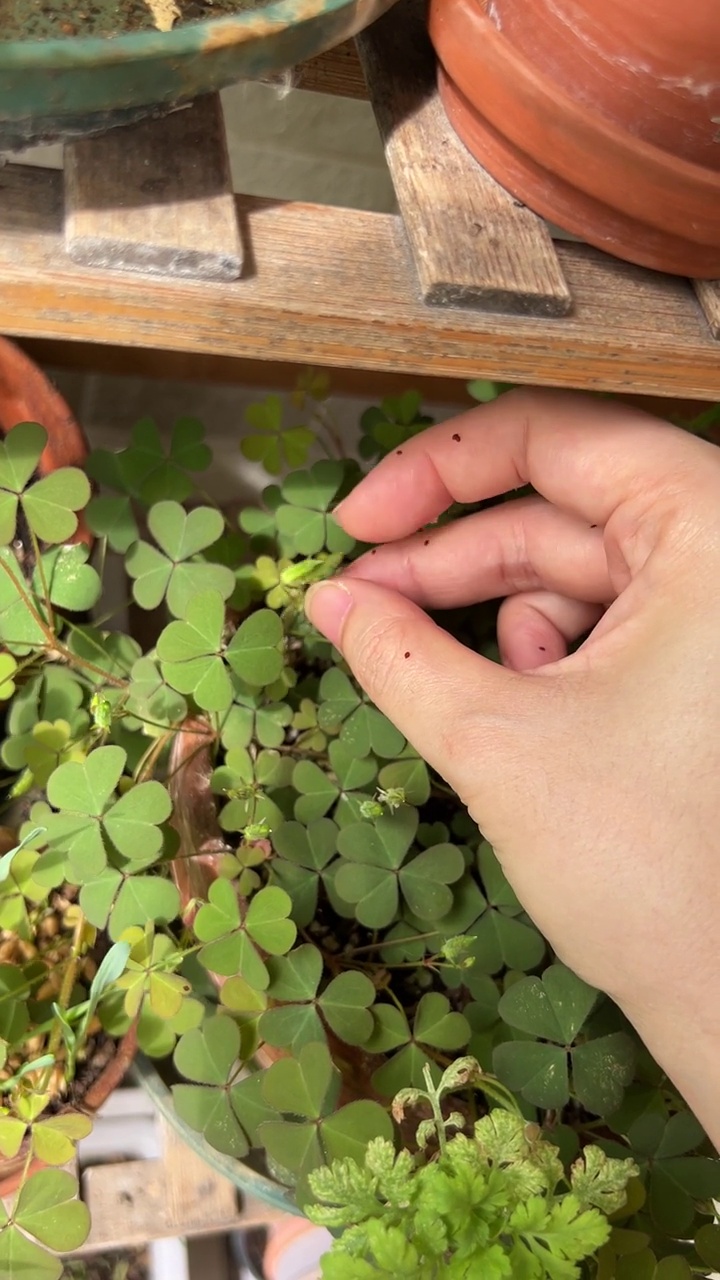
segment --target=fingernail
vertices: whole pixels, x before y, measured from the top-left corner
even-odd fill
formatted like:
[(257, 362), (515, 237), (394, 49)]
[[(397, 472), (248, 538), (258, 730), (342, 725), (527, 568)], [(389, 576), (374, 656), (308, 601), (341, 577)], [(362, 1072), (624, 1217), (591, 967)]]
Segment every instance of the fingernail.
[(343, 622), (353, 602), (352, 594), (339, 580), (333, 579), (311, 585), (305, 596), (305, 610), (312, 623), (333, 644), (339, 648)]

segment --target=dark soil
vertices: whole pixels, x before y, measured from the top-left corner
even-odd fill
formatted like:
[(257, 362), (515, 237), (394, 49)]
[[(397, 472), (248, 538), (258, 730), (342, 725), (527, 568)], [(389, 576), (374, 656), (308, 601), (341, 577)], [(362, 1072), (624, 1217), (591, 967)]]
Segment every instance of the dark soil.
[(169, 0), (0, 0), (0, 41), (41, 41), (54, 38), (99, 36), (110, 37), (143, 30), (158, 30), (158, 12), (177, 12), (173, 27), (263, 8), (270, 0), (174, 0), (174, 7)]

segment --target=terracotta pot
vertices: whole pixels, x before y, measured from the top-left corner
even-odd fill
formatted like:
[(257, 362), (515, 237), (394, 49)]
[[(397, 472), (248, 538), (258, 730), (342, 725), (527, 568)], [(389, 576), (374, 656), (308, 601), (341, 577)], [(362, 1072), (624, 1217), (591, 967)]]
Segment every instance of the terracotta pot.
[[(99, 1075), (77, 1104), (67, 1103), (61, 1107), (60, 1114), (74, 1114), (93, 1115), (99, 1110), (122, 1080), (137, 1053), (137, 1036), (134, 1024), (119, 1042), (112, 1047), (106, 1064)], [(25, 1143), (16, 1157), (0, 1161), (0, 1199), (12, 1196), (16, 1191), (24, 1175), (27, 1147)], [(46, 1166), (42, 1161), (33, 1158), (29, 1167), (30, 1174)]]
[(430, 32), (440, 63), (440, 91), (451, 125), (478, 160), (515, 196), (545, 217), (597, 247), (641, 265), (678, 274), (709, 278), (720, 276), (720, 119), (720, 6), (703, 0), (548, 0), (431, 0)]
[[(38, 471), (42, 476), (66, 466), (84, 467), (89, 450), (85, 435), (65, 401), (34, 362), (13, 342), (0, 337), (0, 430), (4, 436), (17, 424), (28, 421), (37, 422), (47, 430), (48, 441), (39, 463)], [(74, 541), (91, 542), (92, 537), (81, 518)]]

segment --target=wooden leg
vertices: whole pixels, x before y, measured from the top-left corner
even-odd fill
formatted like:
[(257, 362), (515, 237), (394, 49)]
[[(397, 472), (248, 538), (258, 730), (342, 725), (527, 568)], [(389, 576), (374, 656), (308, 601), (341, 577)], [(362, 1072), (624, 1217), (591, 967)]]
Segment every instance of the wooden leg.
[(171, 277), (227, 282), (240, 278), (243, 256), (231, 179), (220, 96), (214, 93), (163, 117), (110, 131), (102, 136), (69, 143), (65, 148), (65, 247), (72, 261), (87, 266)]

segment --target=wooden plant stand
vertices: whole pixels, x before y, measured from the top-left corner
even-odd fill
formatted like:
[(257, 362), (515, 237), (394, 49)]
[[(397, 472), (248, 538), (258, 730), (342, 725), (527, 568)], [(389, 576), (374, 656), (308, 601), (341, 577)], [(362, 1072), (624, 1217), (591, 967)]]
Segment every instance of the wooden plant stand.
[(0, 330), (28, 338), (62, 339), (251, 359), (457, 378), (494, 377), (510, 381), (681, 397), (720, 398), (720, 285), (669, 277), (624, 264), (579, 243), (553, 240), (546, 225), (495, 183), (454, 138), (437, 97), (432, 53), (424, 31), (422, 0), (404, 0), (357, 40), (361, 69), (351, 45), (298, 70), (297, 86), (372, 99), (397, 197), (398, 214), (388, 215), (233, 195), (219, 98), (210, 97), (160, 118), (65, 147), (65, 174), (13, 163), (0, 170)]

